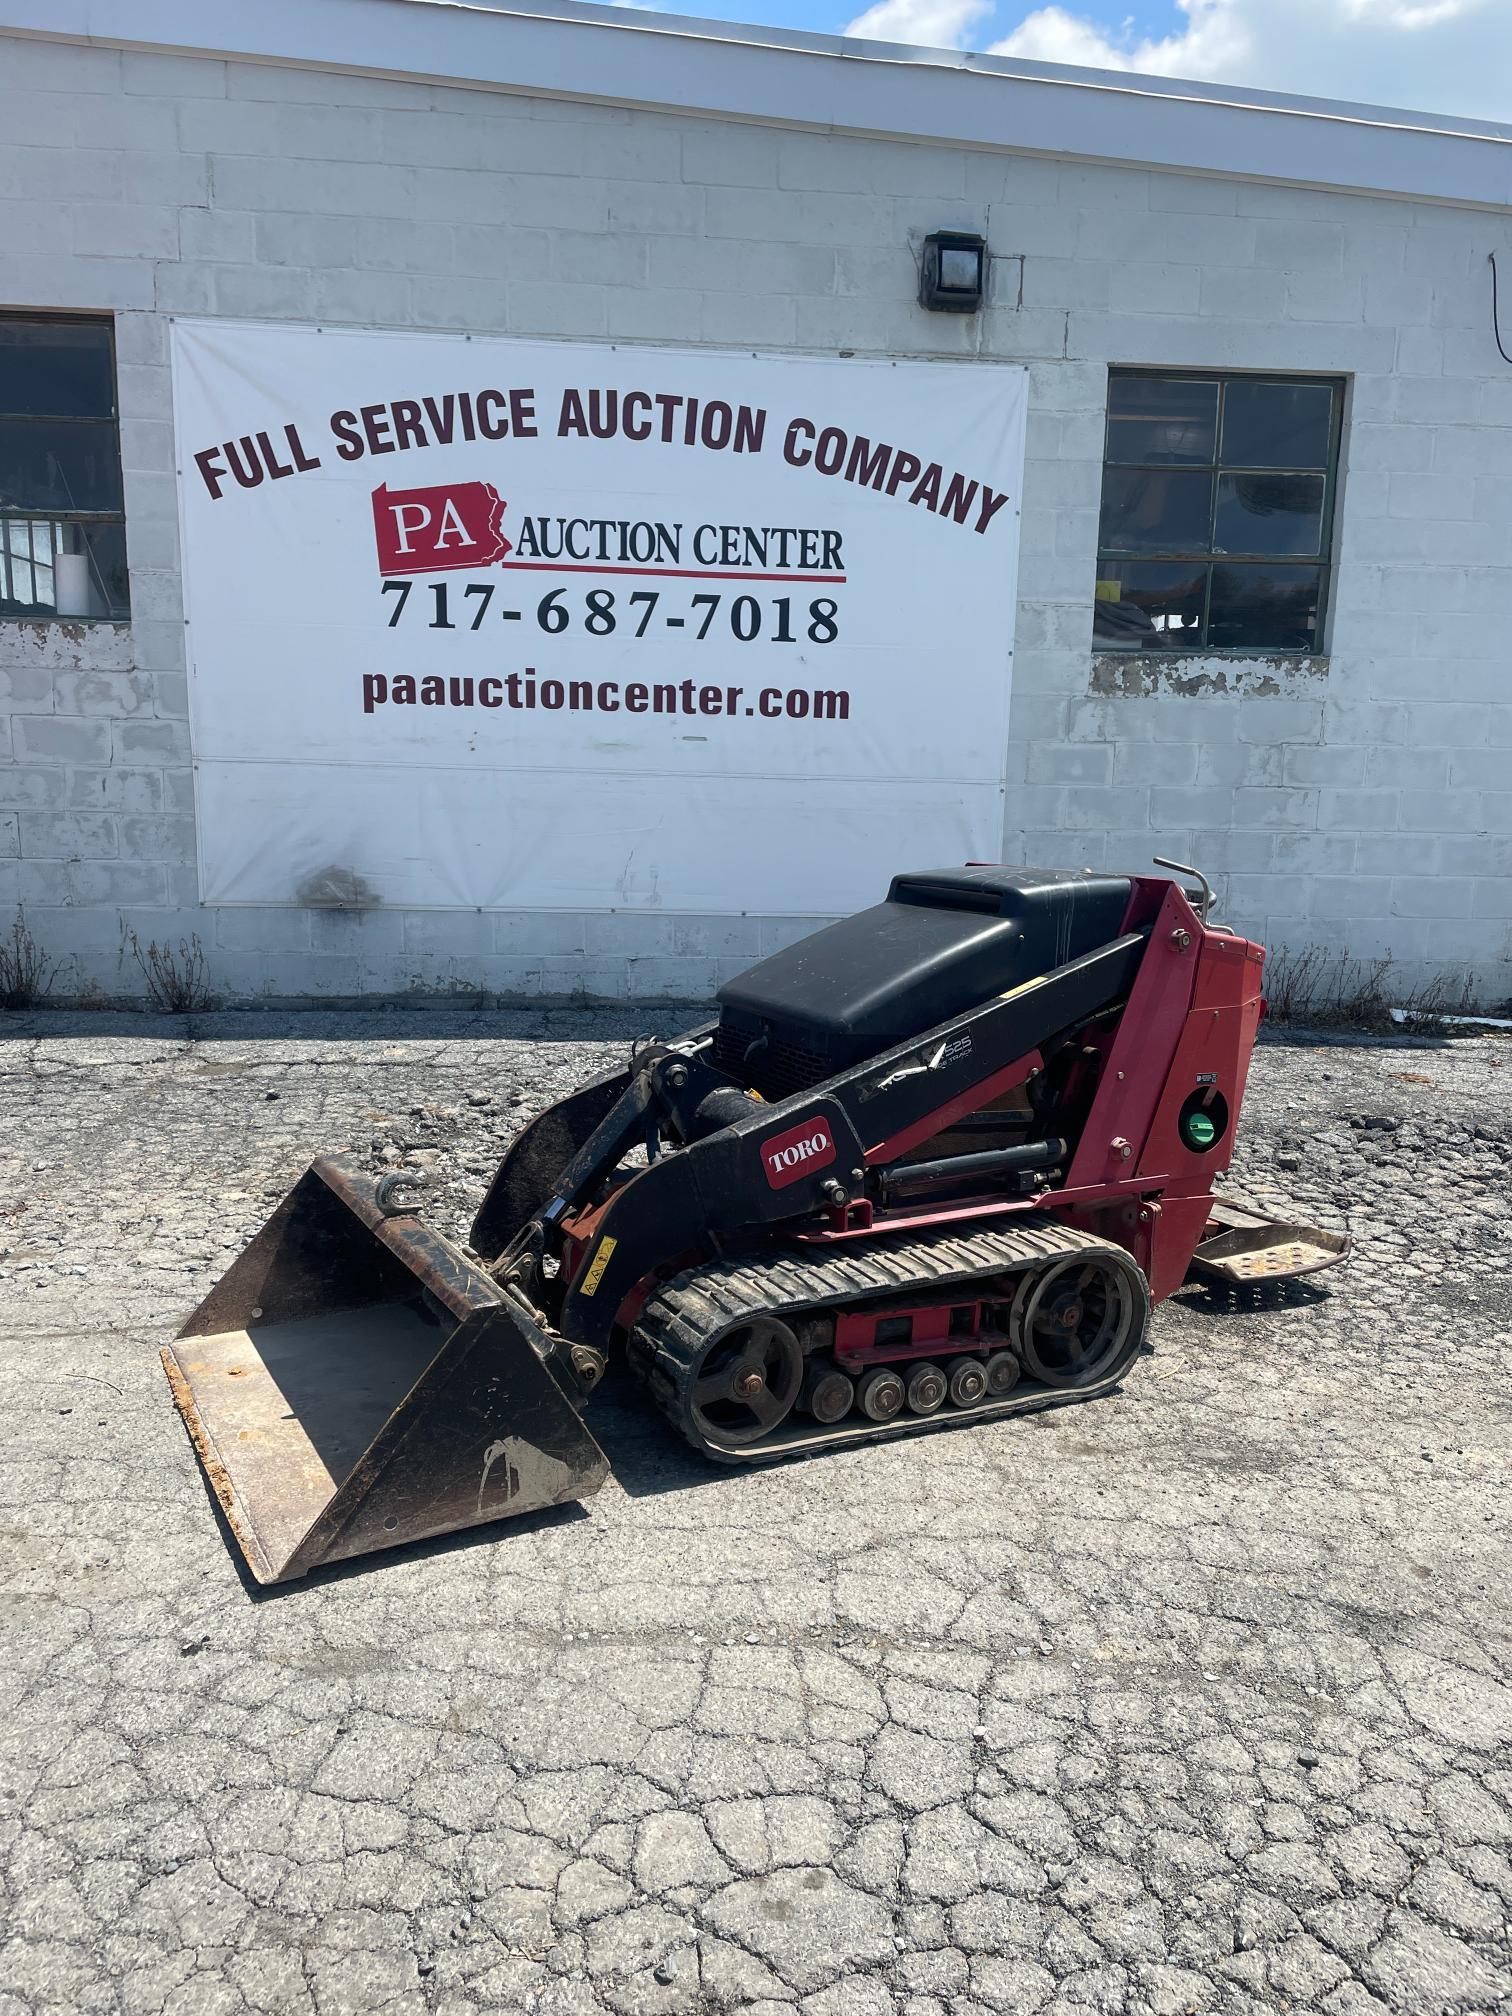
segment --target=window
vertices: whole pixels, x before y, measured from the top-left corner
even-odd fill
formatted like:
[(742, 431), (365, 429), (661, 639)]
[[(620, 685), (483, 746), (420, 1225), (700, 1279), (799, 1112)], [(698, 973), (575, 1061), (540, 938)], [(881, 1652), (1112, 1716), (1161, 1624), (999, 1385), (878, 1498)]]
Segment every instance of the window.
[(0, 618), (122, 618), (129, 610), (112, 325), (109, 319), (0, 313)]
[(1316, 652), (1322, 646), (1343, 389), (1341, 380), (1115, 370), (1110, 375), (1093, 640), (1099, 650)]

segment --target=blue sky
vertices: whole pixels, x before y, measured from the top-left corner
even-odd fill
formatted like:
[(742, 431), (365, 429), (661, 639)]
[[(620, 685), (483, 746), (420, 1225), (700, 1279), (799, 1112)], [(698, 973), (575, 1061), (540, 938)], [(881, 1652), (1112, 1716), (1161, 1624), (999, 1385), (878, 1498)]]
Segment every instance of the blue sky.
[(726, 19), (999, 53), (1470, 117), (1512, 124), (1512, 0), (1141, 0), (1133, 7), (1095, 0), (915, 0), (695, 0), (678, 10)]

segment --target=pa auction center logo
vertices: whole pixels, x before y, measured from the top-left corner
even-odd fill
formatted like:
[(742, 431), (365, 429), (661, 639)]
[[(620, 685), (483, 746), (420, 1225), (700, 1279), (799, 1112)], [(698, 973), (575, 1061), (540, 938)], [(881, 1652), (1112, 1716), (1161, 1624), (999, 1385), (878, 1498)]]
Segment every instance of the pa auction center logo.
[(492, 485), (477, 479), (466, 482), (397, 491), (380, 484), (371, 494), (379, 570), (386, 576), (403, 576), (486, 567), (502, 560), (513, 548), (501, 529), (506, 504)]

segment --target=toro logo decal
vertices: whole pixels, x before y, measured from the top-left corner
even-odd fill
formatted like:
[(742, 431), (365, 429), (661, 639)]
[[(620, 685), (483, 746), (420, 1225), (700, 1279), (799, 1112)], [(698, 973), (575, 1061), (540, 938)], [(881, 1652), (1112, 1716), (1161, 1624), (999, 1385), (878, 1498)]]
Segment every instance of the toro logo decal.
[(808, 1174), (833, 1163), (836, 1157), (836, 1148), (828, 1122), (822, 1115), (816, 1115), (784, 1133), (769, 1138), (761, 1144), (761, 1157), (768, 1182), (773, 1189), (781, 1189)]
[(394, 491), (381, 484), (371, 494), (379, 570), (385, 576), (402, 576), (483, 567), (505, 558), (512, 545), (500, 530), (505, 504), (492, 484), (476, 480), (424, 488)]

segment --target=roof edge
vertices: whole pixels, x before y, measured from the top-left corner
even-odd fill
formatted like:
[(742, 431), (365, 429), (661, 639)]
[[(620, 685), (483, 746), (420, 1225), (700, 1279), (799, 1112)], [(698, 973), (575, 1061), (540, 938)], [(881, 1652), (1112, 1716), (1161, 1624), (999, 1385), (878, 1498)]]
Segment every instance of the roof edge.
[(46, 39), (420, 79), (443, 85), (509, 90), (823, 130), (834, 130), (1502, 209), (1512, 208), (1512, 129), (1481, 122), (1138, 75), (732, 24), (566, 0), (513, 0), (505, 7), (460, 0), (298, 0), (165, 0), (0, 0), (0, 30)]

